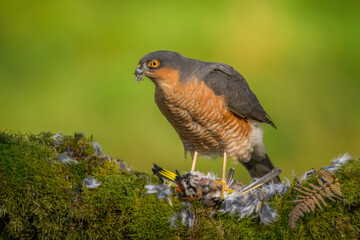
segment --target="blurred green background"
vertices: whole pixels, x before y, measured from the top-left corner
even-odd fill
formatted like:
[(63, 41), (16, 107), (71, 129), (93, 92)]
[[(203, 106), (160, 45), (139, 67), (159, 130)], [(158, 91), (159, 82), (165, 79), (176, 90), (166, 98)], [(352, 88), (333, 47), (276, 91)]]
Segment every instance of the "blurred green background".
[[(266, 147), (273, 162), (284, 170), (284, 176), (300, 175), (307, 170), (328, 165), (330, 160), (340, 154), (348, 152), (355, 157), (360, 157), (360, 97), (360, 1), (341, 3), (325, 1), (131, 1), (0, 1), (0, 129), (36, 133), (43, 131), (61, 132), (68, 135), (83, 130), (88, 136), (92, 134), (103, 148), (104, 153), (118, 157), (131, 164), (134, 169), (150, 172), (153, 162), (171, 170), (190, 170), (191, 159), (184, 160), (182, 144), (175, 132), (154, 104), (154, 85), (147, 79), (140, 83), (135, 82), (133, 73), (141, 57), (149, 52), (157, 50), (174, 50), (190, 58), (227, 63), (242, 73), (266, 110), (278, 126), (277, 130), (264, 125)], [(220, 176), (222, 162), (201, 158), (198, 162), (198, 169), (202, 171), (213, 171)], [(237, 178), (246, 181), (250, 179), (241, 165), (235, 165)]]

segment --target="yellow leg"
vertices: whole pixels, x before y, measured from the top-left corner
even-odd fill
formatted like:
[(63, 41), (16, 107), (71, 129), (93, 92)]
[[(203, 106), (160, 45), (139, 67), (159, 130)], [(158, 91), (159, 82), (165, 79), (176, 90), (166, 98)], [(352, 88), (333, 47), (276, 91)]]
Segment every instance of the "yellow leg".
[(223, 159), (223, 166), (222, 177), (221, 182), (227, 183), (225, 182), (226, 176), (225, 178), (226, 172), (225, 174), (226, 170), (226, 165), (227, 155), (225, 151), (224, 150)]
[(194, 151), (194, 153), (192, 165), (191, 172), (195, 171), (196, 159), (197, 161), (198, 152), (196, 151)]
[(227, 155), (225, 151), (224, 150), (223, 161), (223, 168), (221, 181), (217, 181), (215, 180), (216, 183), (222, 185), (221, 194), (221, 200), (222, 200), (224, 196), (224, 192), (225, 190), (229, 190), (229, 189), (226, 183), (226, 177), (225, 179), (226, 172), (225, 174), (226, 170), (226, 165)]

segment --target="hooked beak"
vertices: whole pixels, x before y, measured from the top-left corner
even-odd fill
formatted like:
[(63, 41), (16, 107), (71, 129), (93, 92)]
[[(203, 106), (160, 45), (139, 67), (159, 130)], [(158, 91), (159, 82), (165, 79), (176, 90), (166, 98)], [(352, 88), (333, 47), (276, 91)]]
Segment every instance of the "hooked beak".
[(143, 70), (141, 65), (139, 64), (136, 69), (134, 75), (136, 76), (135, 80), (139, 82), (143, 80), (143, 76), (144, 70)]

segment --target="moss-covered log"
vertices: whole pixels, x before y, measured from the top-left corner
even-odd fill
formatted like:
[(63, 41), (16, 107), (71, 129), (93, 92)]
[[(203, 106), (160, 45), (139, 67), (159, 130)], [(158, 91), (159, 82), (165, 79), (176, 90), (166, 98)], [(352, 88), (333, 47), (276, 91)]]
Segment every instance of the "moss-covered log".
[[(326, 208), (307, 214), (299, 220), (294, 231), (290, 230), (288, 215), (294, 207), (292, 203), (297, 192), (292, 188), (282, 197), (275, 197), (269, 202), (279, 215), (278, 222), (267, 226), (259, 223), (259, 219), (248, 217), (240, 219), (236, 216), (218, 213), (211, 215), (217, 208), (204, 208), (201, 202), (192, 203), (196, 215), (194, 224), (190, 229), (179, 224), (177, 229), (171, 227), (169, 220), (174, 213), (182, 208), (181, 201), (174, 197), (172, 199), (173, 207), (166, 201), (157, 200), (155, 195), (145, 195), (144, 184), (160, 182), (154, 175), (133, 171), (129, 172), (122, 168), (119, 160), (95, 152), (91, 139), (87, 139), (82, 135), (54, 137), (51, 133), (31, 134), (24, 135), (0, 132), (0, 237), (6, 239), (22, 238), (37, 239), (158, 239), (353, 239), (358, 239), (360, 235), (360, 161), (354, 159), (335, 172), (340, 183), (344, 201), (330, 202)], [(84, 180), (91, 177), (102, 183), (99, 187), (93, 189), (85, 187)], [(63, 161), (65, 152), (67, 159)]]

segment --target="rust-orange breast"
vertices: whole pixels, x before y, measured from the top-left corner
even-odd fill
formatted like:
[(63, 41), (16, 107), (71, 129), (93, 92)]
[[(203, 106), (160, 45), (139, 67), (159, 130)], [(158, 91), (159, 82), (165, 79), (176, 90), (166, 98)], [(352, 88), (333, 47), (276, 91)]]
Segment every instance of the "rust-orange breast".
[(249, 135), (251, 131), (251, 125), (244, 119), (240, 119), (232, 114), (227, 108), (224, 96), (216, 96), (212, 90), (208, 88), (204, 82), (193, 79), (184, 83), (178, 82), (179, 76), (177, 71), (164, 68), (157, 71), (161, 79), (157, 78), (155, 96), (155, 100), (160, 110), (176, 130), (183, 143), (185, 150), (196, 151), (206, 154), (227, 152), (234, 160), (238, 159), (245, 162), (249, 160), (253, 149), (249, 142)]

